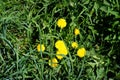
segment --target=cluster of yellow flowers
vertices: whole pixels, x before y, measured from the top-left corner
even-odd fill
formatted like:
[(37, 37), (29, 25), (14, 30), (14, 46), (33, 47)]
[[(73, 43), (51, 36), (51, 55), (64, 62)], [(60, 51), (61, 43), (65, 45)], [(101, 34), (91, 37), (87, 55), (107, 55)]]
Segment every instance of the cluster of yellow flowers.
[(55, 44), (55, 47), (58, 49), (56, 53), (56, 57), (61, 60), (63, 57), (64, 56), (66, 56), (68, 52), (67, 49), (67, 48), (62, 40), (58, 40)]
[[(77, 57), (78, 56), (81, 58), (85, 56), (86, 52), (85, 48), (80, 48), (81, 49), (78, 49), (77, 53)], [(71, 47), (75, 49), (78, 48), (78, 44), (77, 42), (76, 42), (72, 42), (71, 46), (73, 46)]]
[[(68, 50), (63, 40), (57, 40), (55, 43), (55, 48), (57, 49), (56, 54), (56, 56), (57, 58), (58, 59), (54, 58), (53, 58), (48, 61), (49, 66), (53, 67), (57, 67), (58, 65), (58, 60), (56, 60), (59, 59), (60, 60), (65, 57), (68, 53)], [(57, 22), (58, 28), (59, 26), (62, 30), (65, 26), (66, 28), (67, 23), (65, 19), (62, 18), (58, 20)], [(79, 56), (81, 58), (85, 56), (86, 52), (85, 48), (79, 48), (77, 52), (77, 56)], [(37, 50), (38, 52), (42, 51), (43, 52), (45, 51), (45, 47), (44, 44), (38, 44), (37, 46)], [(73, 47), (71, 48), (77, 49), (78, 47), (78, 43), (76, 42), (72, 42), (71, 46)], [(79, 29), (77, 28), (75, 28), (74, 31), (75, 36), (79, 35), (80, 33)]]

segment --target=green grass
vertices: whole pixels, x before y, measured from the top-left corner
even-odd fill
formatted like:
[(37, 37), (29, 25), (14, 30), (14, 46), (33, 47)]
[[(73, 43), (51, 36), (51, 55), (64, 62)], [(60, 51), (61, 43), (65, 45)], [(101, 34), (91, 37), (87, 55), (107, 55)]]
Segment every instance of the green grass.
[[(120, 70), (119, 72), (120, 66), (120, 44), (120, 4), (119, 0), (81, 0), (43, 0), (0, 0), (0, 79), (3, 80), (25, 80), (29, 79), (40, 80), (107, 80), (111, 79), (112, 80), (120, 80)], [(55, 57), (56, 50), (55, 43), (58, 40), (64, 40), (65, 44), (69, 50), (69, 54), (61, 60), (58, 60), (59, 66), (55, 68), (50, 67), (48, 64), (48, 60)], [(77, 49), (72, 49), (71, 44), (74, 41), (78, 42), (80, 48), (85, 47), (87, 51), (85, 57), (80, 58), (76, 55)], [(63, 18), (66, 19), (67, 25), (63, 30), (59, 29), (56, 23), (59, 18)], [(46, 48), (45, 52), (38, 52), (36, 48), (38, 43), (44, 44)], [(75, 36), (73, 31), (76, 28), (80, 29), (80, 35)]]

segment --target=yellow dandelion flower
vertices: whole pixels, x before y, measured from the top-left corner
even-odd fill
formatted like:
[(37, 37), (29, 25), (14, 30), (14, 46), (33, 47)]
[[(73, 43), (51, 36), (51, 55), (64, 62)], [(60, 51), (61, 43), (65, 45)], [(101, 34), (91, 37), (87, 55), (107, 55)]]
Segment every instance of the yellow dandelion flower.
[(81, 58), (85, 56), (86, 52), (85, 48), (80, 48), (79, 50), (78, 48), (77, 55), (78, 56)]
[(60, 60), (65, 56), (69, 53), (68, 52), (67, 49), (60, 49), (62, 50), (58, 50), (56, 53), (56, 57)]
[(45, 48), (46, 47), (42, 44), (43, 45), (39, 44), (37, 46), (37, 51), (40, 52), (40, 51), (44, 52)]
[(61, 49), (65, 47), (65, 45), (63, 41), (62, 40), (58, 40), (57, 42), (56, 40), (55, 46), (57, 49)]
[(76, 42), (72, 42), (72, 46), (71, 44), (72, 48), (78, 48), (78, 43)]
[(75, 28), (74, 33), (75, 35), (79, 35), (80, 33), (79, 29)]
[(55, 56), (59, 59), (62, 59), (63, 57), (63, 55), (67, 55), (68, 53), (67, 47), (66, 46), (62, 40), (58, 40), (57, 42), (56, 40), (55, 47), (59, 50), (55, 53), (58, 54)]
[(66, 27), (67, 23), (65, 19), (61, 18), (57, 21), (58, 28), (59, 26), (61, 29), (65, 27)]
[(63, 57), (63, 54), (58, 51), (56, 52), (56, 56), (60, 61)]
[(57, 67), (58, 66), (58, 62), (56, 58), (52, 58), (54, 59), (49, 60), (49, 63), (48, 61), (49, 66), (53, 67)]

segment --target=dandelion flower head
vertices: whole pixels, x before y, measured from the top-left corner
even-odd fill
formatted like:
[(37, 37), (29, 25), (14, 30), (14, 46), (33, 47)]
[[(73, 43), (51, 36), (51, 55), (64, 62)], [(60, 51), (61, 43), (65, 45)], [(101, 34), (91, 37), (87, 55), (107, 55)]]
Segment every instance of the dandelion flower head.
[(76, 42), (72, 42), (72, 46), (71, 44), (72, 48), (78, 48), (78, 43)]
[(63, 41), (62, 40), (58, 40), (57, 42), (56, 40), (55, 47), (60, 50), (61, 49), (66, 48), (66, 47)]
[(62, 40), (58, 40), (57, 42), (56, 40), (55, 47), (59, 50), (56, 52), (56, 56), (58, 59), (62, 59), (64, 54), (65, 57), (68, 53), (67, 47), (66, 46)]
[(79, 35), (80, 34), (80, 30), (76, 28), (75, 27), (74, 33), (75, 35)]
[(81, 58), (85, 56), (86, 52), (85, 48), (80, 48), (79, 50), (78, 48), (77, 55), (78, 56)]
[(38, 44), (37, 47), (37, 51), (40, 52), (40, 51), (44, 52), (45, 48), (46, 47), (42, 44)]
[(57, 22), (58, 28), (59, 26), (62, 30), (65, 26), (66, 28), (67, 23), (65, 19), (61, 18), (60, 19), (59, 18)]
[(60, 60), (69, 53), (68, 52), (66, 49), (61, 49), (63, 50), (58, 50), (56, 53), (56, 57)]
[(58, 66), (58, 62), (56, 58), (52, 58), (54, 59), (49, 60), (49, 63), (48, 61), (49, 66), (53, 67), (57, 67)]

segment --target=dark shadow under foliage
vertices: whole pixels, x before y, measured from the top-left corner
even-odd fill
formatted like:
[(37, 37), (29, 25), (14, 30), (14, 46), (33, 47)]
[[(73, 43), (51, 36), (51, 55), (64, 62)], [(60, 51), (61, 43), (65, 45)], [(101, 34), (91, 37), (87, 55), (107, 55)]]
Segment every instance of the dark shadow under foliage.
[[(120, 68), (120, 57), (119, 59), (120, 55), (120, 38), (119, 40), (120, 34), (120, 27), (119, 23), (120, 25), (120, 19), (118, 18), (113, 17), (115, 16), (106, 16), (108, 17), (104, 17), (100, 18), (97, 24), (95, 24), (95, 28), (99, 34), (100, 35), (96, 36), (96, 40), (95, 43), (96, 41), (98, 45), (102, 46), (101, 50), (100, 48), (101, 52), (100, 54), (104, 55), (102, 56), (107, 56), (105, 57), (110, 59), (110, 65), (109, 63), (108, 68), (112, 71), (108, 71), (107, 76), (109, 78), (114, 78), (119, 71), (118, 71)], [(111, 50), (112, 48), (112, 52), (110, 52)]]

